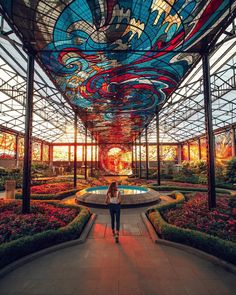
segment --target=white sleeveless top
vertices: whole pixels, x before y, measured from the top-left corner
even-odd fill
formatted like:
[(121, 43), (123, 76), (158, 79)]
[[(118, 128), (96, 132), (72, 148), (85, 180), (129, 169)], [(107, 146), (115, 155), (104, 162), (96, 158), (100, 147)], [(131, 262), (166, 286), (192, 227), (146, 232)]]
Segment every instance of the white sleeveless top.
[(120, 192), (118, 190), (115, 197), (111, 197), (109, 193), (109, 197), (110, 203), (115, 204), (119, 204), (120, 200), (119, 202), (119, 196)]

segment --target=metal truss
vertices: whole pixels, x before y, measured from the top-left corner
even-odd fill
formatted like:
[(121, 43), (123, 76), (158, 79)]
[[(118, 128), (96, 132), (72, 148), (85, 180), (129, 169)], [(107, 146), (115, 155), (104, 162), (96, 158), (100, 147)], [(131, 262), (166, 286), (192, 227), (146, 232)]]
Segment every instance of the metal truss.
[[(176, 91), (169, 98), (165, 103), (159, 112), (160, 132), (160, 138), (162, 142), (176, 142), (180, 143), (205, 134), (205, 128), (204, 99), (202, 69), (200, 62), (190, 77), (188, 77)], [(211, 55), (212, 59), (211, 64), (211, 91), (213, 120), (213, 127), (214, 131), (235, 125), (236, 121), (236, 61), (235, 20), (225, 31)], [(149, 126), (149, 142), (156, 142), (156, 125), (154, 117)], [(225, 50), (221, 47), (226, 43)], [(200, 76), (196, 80), (195, 76)], [(142, 138), (145, 137), (143, 133)]]
[[(22, 49), (22, 45), (19, 40), (2, 19), (0, 30), (0, 37), (2, 41), (0, 45), (0, 126), (13, 130), (24, 133), (25, 123), (25, 106), (27, 59), (26, 55)], [(160, 127), (160, 136), (161, 142), (168, 143), (180, 143), (204, 134), (205, 130), (204, 116), (203, 87), (202, 71), (200, 62), (195, 69), (169, 98), (162, 107), (159, 113)], [(61, 143), (72, 143), (74, 139), (74, 131), (73, 127), (74, 117), (74, 111), (61, 93), (55, 87), (37, 63), (35, 69), (34, 98), (33, 136), (48, 142)], [(215, 130), (236, 124), (236, 60), (235, 21), (226, 31), (215, 46), (215, 52), (221, 52), (215, 60), (212, 52), (211, 73), (212, 110), (213, 112), (213, 128)], [(156, 132), (155, 117), (148, 127), (148, 139), (150, 143), (156, 143)], [(78, 141), (84, 142), (85, 127), (79, 119), (78, 122)], [(222, 50), (222, 46), (228, 41), (226, 50)], [(146, 141), (143, 133), (142, 138), (142, 142)], [(90, 136), (88, 136), (88, 141), (91, 141)]]
[[(15, 34), (9, 29), (3, 19), (1, 19), (1, 32), (0, 37), (2, 41), (0, 45), (0, 126), (24, 133), (25, 123), (25, 106), (26, 88), (27, 66), (27, 58), (20, 43), (16, 38)], [(34, 105), (33, 128), (33, 136), (49, 142), (60, 141), (62, 137), (65, 142), (73, 141), (73, 136), (67, 136), (67, 132), (68, 126), (73, 126), (74, 115), (74, 111), (61, 93), (57, 90), (38, 65), (36, 65), (34, 87)], [(84, 135), (84, 127), (81, 121), (78, 120), (79, 133)]]

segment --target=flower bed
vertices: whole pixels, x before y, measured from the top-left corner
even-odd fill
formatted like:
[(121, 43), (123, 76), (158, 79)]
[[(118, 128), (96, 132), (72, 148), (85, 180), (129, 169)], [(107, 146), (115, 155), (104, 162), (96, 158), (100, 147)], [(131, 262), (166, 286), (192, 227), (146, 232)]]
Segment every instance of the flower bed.
[[(74, 189), (73, 187), (73, 183), (51, 183), (49, 184), (45, 184), (31, 187), (31, 199), (36, 200), (60, 200), (73, 195), (80, 189)], [(22, 190), (18, 190), (16, 193), (16, 199), (22, 199)]]
[(180, 208), (176, 208), (168, 210), (162, 213), (163, 217), (167, 222), (180, 227), (198, 230), (211, 235), (217, 236), (223, 239), (230, 240), (236, 243), (236, 208), (235, 204), (231, 201), (233, 197), (226, 196), (217, 198), (217, 208), (211, 211), (208, 210), (207, 199), (207, 195), (202, 193), (196, 193), (194, 197), (189, 200), (190, 201), (184, 203)]
[(60, 182), (62, 183), (49, 183), (41, 185), (33, 186), (31, 188), (31, 193), (34, 194), (56, 194), (56, 193), (68, 190), (73, 189), (73, 183), (66, 182), (64, 183)]
[[(158, 205), (147, 210), (147, 215), (158, 234), (163, 238), (171, 241), (188, 245), (204, 251), (234, 264), (236, 264), (236, 252), (235, 233), (235, 215), (236, 199), (232, 197), (230, 198), (227, 196), (219, 200), (218, 205), (222, 206), (210, 212), (206, 212), (205, 207), (206, 202), (202, 194), (198, 194), (186, 208), (187, 203), (184, 203), (180, 193), (175, 193), (176, 197), (176, 201), (162, 205)], [(222, 227), (222, 221), (219, 226), (220, 232), (218, 229), (218, 222), (215, 220), (211, 227), (215, 230), (211, 234), (207, 231), (204, 232), (198, 223), (194, 223), (194, 219), (204, 221), (206, 225), (211, 222), (210, 218), (216, 219), (216, 216), (227, 224), (228, 229), (227, 233)], [(175, 211), (178, 212), (177, 221), (178, 217), (182, 220), (181, 223), (182, 227), (178, 225), (169, 223), (162, 217), (164, 216), (168, 219), (168, 214), (173, 223), (178, 223), (174, 217)], [(185, 226), (189, 221), (191, 219), (191, 227), (186, 228)], [(222, 239), (221, 234), (223, 234), (225, 238), (231, 238), (229, 239)], [(193, 206), (192, 202), (196, 202), (196, 206)], [(200, 210), (204, 208), (204, 213)], [(184, 218), (181, 214), (185, 214)], [(226, 215), (231, 217), (226, 217)]]
[(75, 205), (66, 205), (55, 202), (50, 202), (46, 203), (35, 201), (31, 202), (31, 214), (21, 214), (21, 201), (6, 201), (0, 200), (0, 263), (0, 267), (4, 266), (9, 263), (26, 255), (53, 245), (79, 237), (83, 229), (91, 214), (87, 208)]
[(61, 208), (54, 205), (41, 202), (31, 202), (31, 214), (21, 214), (21, 202), (16, 201), (8, 202), (0, 200), (0, 244), (14, 240), (24, 236), (32, 235), (40, 232), (52, 229), (56, 229), (65, 226), (73, 220), (79, 212), (79, 209)]

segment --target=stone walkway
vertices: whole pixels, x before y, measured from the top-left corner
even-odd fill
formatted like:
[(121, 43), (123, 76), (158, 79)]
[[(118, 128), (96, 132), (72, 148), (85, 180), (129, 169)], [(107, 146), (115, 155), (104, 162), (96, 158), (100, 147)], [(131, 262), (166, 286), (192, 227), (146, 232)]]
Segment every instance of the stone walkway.
[(109, 221), (108, 211), (104, 209), (93, 209), (92, 211), (98, 214), (96, 221), (85, 243), (58, 251), (39, 258), (17, 269), (0, 280), (0, 295), (7, 295), (94, 295), (181, 295), (235, 295), (236, 285), (236, 276), (198, 257), (174, 248), (154, 244), (149, 236), (139, 214), (145, 209), (123, 209), (121, 218), (122, 224), (120, 243), (115, 245), (111, 232)]

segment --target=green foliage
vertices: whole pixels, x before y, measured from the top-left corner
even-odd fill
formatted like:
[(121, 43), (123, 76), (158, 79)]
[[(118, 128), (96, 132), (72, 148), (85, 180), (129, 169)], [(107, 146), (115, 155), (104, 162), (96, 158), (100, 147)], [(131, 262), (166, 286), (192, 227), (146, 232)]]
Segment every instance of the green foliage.
[[(65, 198), (73, 195), (77, 193), (75, 192), (78, 192), (78, 189), (72, 189), (70, 190), (65, 191), (55, 194), (31, 194), (30, 197), (33, 200), (61, 200)], [(18, 199), (22, 199), (22, 191), (17, 191), (15, 195), (15, 198)]]
[(226, 175), (227, 181), (233, 184), (234, 183), (236, 183), (236, 157), (233, 158), (229, 161), (228, 162), (226, 168)]
[(195, 230), (185, 229), (169, 224), (162, 218), (161, 213), (165, 210), (169, 209), (174, 208), (183, 201), (181, 198), (173, 204), (172, 202), (164, 205), (161, 205), (148, 209), (147, 214), (149, 219), (152, 223), (155, 229), (160, 236), (167, 240), (188, 245), (196, 248), (218, 257), (227, 261), (231, 263), (236, 264), (236, 244), (230, 241), (227, 241), (214, 236), (209, 235)]
[[(199, 160), (199, 161), (182, 162), (182, 169), (178, 174), (174, 176), (173, 180), (175, 181), (182, 182), (198, 184), (207, 184), (207, 165), (206, 161)], [(220, 184), (225, 183), (226, 179), (226, 167), (220, 163), (216, 163), (215, 166), (215, 172), (216, 184)]]
[(231, 196), (231, 197), (229, 201), (229, 205), (232, 209), (235, 208), (236, 208), (236, 196)]
[(22, 184), (23, 174), (21, 170), (17, 168), (11, 169), (6, 169), (1, 167), (0, 170), (0, 190), (5, 190), (5, 184), (7, 180), (15, 180), (16, 182), (16, 187), (19, 188), (23, 185)]
[[(12, 262), (23, 257), (24, 256), (43, 249), (60, 243), (78, 238), (82, 232), (85, 225), (89, 219), (91, 214), (88, 208), (80, 206), (81, 210), (79, 214), (70, 224), (65, 227), (61, 228), (57, 230), (50, 230), (30, 236), (25, 237), (0, 245), (0, 267), (3, 267)], [(61, 207), (78, 208), (78, 206), (69, 206), (60, 204)]]
[(147, 213), (150, 214), (151, 212), (155, 212), (160, 210), (164, 210), (172, 208), (175, 208), (176, 204), (180, 204), (184, 202), (185, 200), (185, 198), (183, 194), (178, 191), (174, 191), (176, 192), (172, 192), (171, 197), (176, 200), (170, 203), (164, 204), (161, 205), (161, 204), (153, 206), (147, 209)]
[[(169, 180), (173, 179), (173, 175), (168, 174), (164, 173), (161, 173), (161, 179), (165, 180)], [(149, 178), (152, 179), (156, 179), (157, 177), (157, 169), (153, 170), (155, 171), (150, 170), (152, 171), (149, 171)]]
[[(162, 186), (150, 185), (152, 186), (147, 186), (154, 190), (159, 191), (167, 191), (178, 190), (180, 192), (193, 192), (195, 191), (200, 192), (206, 192), (209, 190), (206, 188), (198, 187), (194, 187), (174, 186), (168, 185), (170, 186)], [(216, 192), (220, 194), (229, 194), (231, 193), (227, 190), (221, 189), (216, 189)]]

